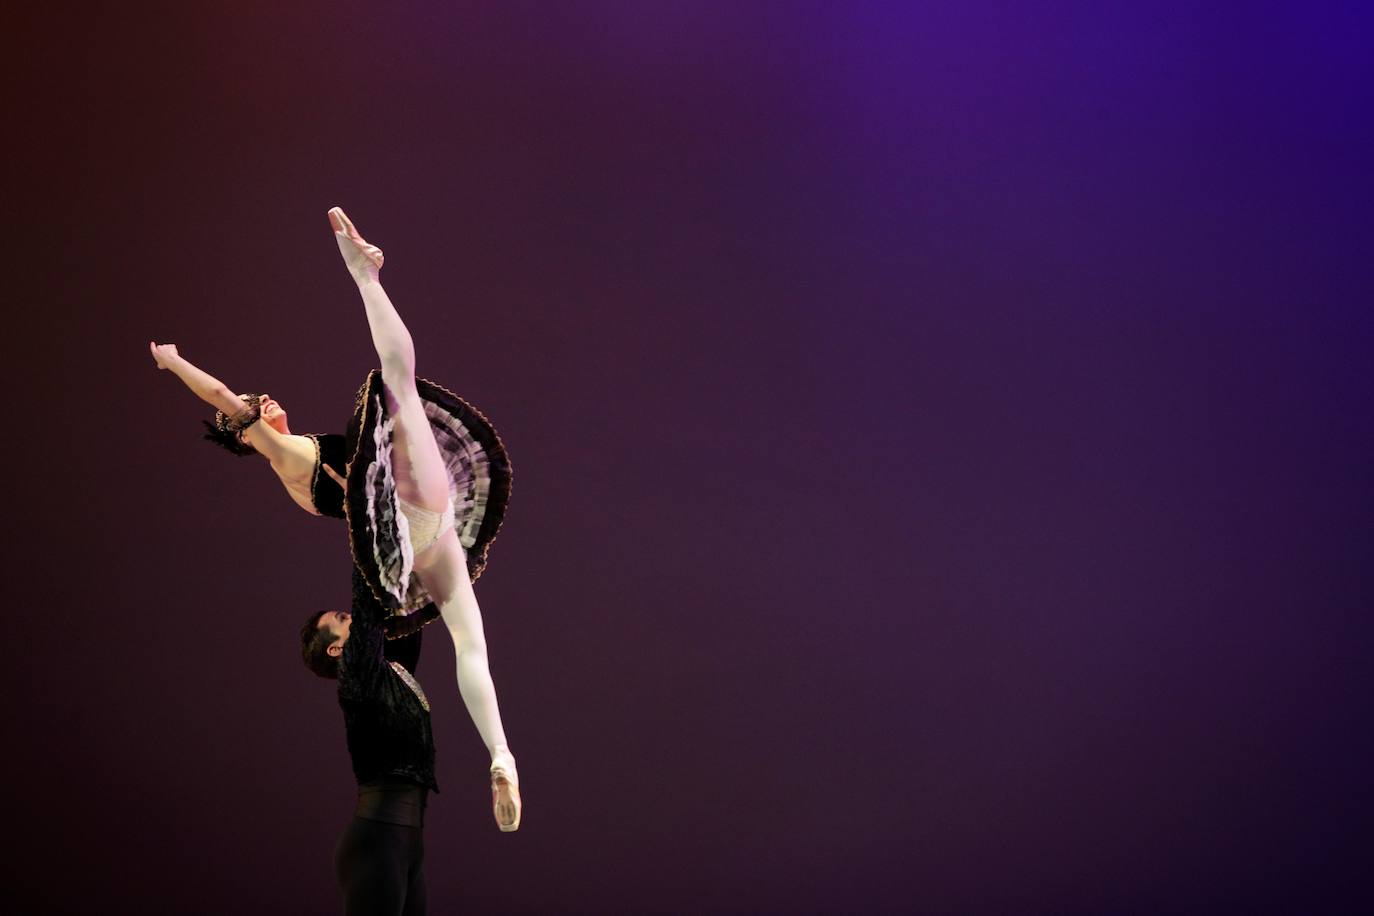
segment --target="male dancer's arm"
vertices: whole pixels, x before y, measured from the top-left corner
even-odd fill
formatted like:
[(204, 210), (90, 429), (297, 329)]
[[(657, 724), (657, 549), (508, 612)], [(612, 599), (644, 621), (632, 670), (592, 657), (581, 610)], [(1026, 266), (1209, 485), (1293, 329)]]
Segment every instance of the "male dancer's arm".
[(353, 588), (354, 598), (351, 610), (352, 618), (348, 640), (343, 649), (339, 686), (340, 697), (352, 699), (366, 699), (374, 695), (379, 681), (386, 676), (389, 666), (385, 656), (385, 643), (384, 626), (388, 612), (375, 598), (365, 580), (355, 566), (353, 570)]

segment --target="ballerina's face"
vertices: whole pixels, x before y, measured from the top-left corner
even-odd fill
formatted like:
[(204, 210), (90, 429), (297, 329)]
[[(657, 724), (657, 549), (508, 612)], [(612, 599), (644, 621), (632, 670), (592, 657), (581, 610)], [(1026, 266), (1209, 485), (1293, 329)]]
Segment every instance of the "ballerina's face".
[[(261, 420), (283, 435), (289, 435), (288, 415), (284, 408), (268, 394), (264, 393), (260, 397), (260, 404)], [(243, 433), (239, 433), (239, 438), (243, 443), (252, 446), (250, 442)]]
[(327, 631), (336, 638), (325, 651), (331, 656), (337, 657), (342, 654), (343, 648), (349, 637), (351, 626), (351, 614), (347, 612), (335, 611), (326, 611), (320, 617), (316, 629)]
[(287, 424), (288, 416), (284, 408), (267, 394), (262, 394), (261, 406), (262, 417), (271, 427), (284, 434), (288, 434), (288, 428)]

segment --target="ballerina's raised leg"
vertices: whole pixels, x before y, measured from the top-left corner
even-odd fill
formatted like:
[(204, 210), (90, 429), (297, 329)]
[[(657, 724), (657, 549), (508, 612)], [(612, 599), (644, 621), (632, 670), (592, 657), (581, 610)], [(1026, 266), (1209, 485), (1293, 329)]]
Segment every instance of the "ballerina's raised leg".
[(394, 418), (393, 457), (397, 499), (405, 516), (415, 557), (413, 571), (438, 607), (455, 645), (458, 687), (468, 712), (490, 754), (494, 817), (503, 832), (515, 831), (520, 824), (521, 804), (515, 760), (507, 745), (489, 665), (481, 614), (469, 576), (464, 549), (455, 531), (449, 477), (415, 383), (415, 356), (412, 338), (378, 279), (383, 260), (382, 251), (364, 240), (341, 209), (333, 207), (328, 214), (343, 259), (358, 286), (381, 367), (388, 412)]

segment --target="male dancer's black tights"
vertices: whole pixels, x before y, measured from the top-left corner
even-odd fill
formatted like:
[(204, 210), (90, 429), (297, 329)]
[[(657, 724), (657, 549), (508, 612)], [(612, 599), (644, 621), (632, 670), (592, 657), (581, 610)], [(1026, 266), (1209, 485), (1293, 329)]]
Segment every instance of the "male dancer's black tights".
[(426, 789), (401, 780), (361, 784), (355, 816), (340, 839), (335, 856), (336, 875), (344, 897), (344, 916), (424, 916), (427, 904), (423, 870), (423, 817)]

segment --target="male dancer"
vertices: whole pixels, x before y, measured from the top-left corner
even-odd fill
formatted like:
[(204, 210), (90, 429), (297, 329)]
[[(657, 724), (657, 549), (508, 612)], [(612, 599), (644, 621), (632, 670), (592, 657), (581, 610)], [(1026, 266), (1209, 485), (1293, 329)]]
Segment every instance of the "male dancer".
[(354, 817), (338, 842), (335, 857), (336, 876), (344, 898), (346, 916), (423, 916), (427, 903), (423, 869), (423, 824), (428, 790), (439, 791), (434, 773), (435, 753), (428, 701), (413, 673), (418, 662), (422, 632), (418, 630), (403, 639), (387, 641), (383, 627), (388, 614), (376, 600), (362, 576), (355, 568), (353, 612), (326, 611), (315, 614), (300, 631), (303, 662), (318, 675), (338, 680), (338, 700), (344, 714), (347, 745), (359, 789)]

